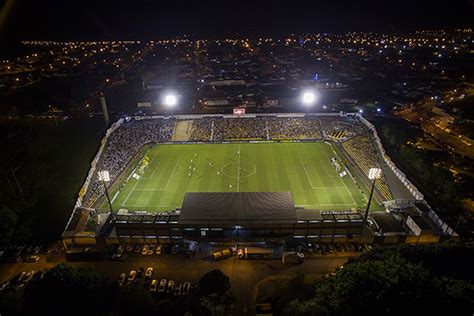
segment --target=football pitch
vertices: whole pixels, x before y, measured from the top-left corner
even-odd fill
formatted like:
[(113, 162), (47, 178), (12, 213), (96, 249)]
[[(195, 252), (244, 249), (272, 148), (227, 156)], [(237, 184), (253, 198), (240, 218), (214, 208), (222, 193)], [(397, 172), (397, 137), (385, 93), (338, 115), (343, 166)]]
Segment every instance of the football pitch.
[[(155, 145), (145, 155), (149, 163), (144, 169), (143, 173), (139, 174), (138, 167), (133, 169), (127, 179), (116, 192), (112, 192), (112, 203), (115, 211), (121, 209), (152, 211), (156, 212), (173, 210), (181, 206), (186, 192), (272, 192), (291, 191), (296, 206), (309, 209), (332, 210), (348, 210), (355, 207), (364, 208), (366, 204), (366, 197), (357, 187), (350, 175), (341, 178), (329, 159), (337, 155), (332, 146), (321, 142), (315, 143), (243, 143), (221, 144), (193, 144)], [(101, 208), (108, 209), (104, 203)]]

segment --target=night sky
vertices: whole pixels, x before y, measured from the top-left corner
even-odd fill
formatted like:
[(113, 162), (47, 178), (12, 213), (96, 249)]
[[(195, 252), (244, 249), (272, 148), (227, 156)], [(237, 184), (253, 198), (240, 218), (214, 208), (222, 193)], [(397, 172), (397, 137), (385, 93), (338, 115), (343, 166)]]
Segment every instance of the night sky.
[(0, 34), (4, 40), (23, 39), (56, 39), (60, 40), (89, 39), (160, 39), (189, 33), (198, 37), (221, 37), (227, 35), (284, 35), (294, 32), (399, 31), (422, 29), (472, 27), (474, 18), (474, 0), (426, 1), (405, 0), (395, 1), (375, 1), (371, 0), (349, 1), (334, 0), (330, 1), (307, 0), (273, 1), (264, 0), (224, 1), (205, 0), (193, 1), (145, 1), (141, 0), (127, 1), (118, 0), (114, 1), (104, 0), (91, 1), (61, 0), (0, 0), (2, 7)]

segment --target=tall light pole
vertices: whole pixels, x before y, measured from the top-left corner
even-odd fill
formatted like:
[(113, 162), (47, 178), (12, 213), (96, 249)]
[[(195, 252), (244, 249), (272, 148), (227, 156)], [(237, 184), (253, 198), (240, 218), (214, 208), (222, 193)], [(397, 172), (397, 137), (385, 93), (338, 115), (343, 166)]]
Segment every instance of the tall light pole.
[(101, 170), (103, 171), (99, 171), (98, 174), (99, 181), (101, 181), (104, 187), (106, 196), (109, 206), (109, 207), (112, 217), (114, 216), (112, 205), (108, 191), (108, 190), (106, 183), (110, 181), (110, 176), (108, 171), (106, 170)]
[(375, 186), (376, 180), (380, 178), (382, 173), (382, 170), (379, 168), (370, 168), (368, 176), (370, 180), (373, 180), (370, 194), (367, 206), (364, 217), (364, 223), (366, 223), (367, 222), (368, 214)]

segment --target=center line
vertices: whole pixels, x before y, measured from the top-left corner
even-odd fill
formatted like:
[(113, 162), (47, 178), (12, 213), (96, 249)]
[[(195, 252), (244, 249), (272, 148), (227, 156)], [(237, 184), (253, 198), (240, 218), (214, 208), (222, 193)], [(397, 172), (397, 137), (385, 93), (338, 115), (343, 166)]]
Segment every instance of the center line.
[(240, 149), (240, 145), (239, 143), (238, 150), (238, 167), (237, 184), (237, 192), (239, 192), (240, 178), (240, 154), (241, 156)]

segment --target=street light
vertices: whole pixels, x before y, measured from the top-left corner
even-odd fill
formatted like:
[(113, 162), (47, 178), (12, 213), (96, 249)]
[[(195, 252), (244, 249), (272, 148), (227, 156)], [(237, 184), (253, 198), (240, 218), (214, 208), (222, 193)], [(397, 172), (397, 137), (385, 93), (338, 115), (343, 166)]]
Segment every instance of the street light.
[(108, 171), (106, 170), (101, 170), (103, 171), (98, 171), (98, 177), (99, 181), (101, 181), (104, 187), (106, 196), (109, 206), (110, 211), (112, 216), (114, 215), (113, 212), (112, 206), (108, 191), (107, 187), (106, 182), (110, 182), (110, 175)]
[(367, 220), (368, 214), (374, 189), (376, 180), (380, 178), (382, 174), (382, 170), (379, 168), (370, 168), (368, 176), (370, 180), (373, 180), (370, 194), (366, 210), (364, 218), (364, 221), (366, 224)]

